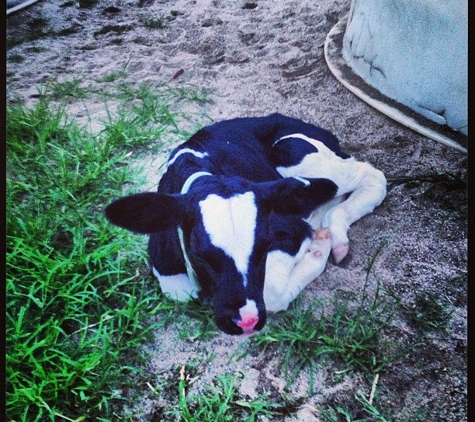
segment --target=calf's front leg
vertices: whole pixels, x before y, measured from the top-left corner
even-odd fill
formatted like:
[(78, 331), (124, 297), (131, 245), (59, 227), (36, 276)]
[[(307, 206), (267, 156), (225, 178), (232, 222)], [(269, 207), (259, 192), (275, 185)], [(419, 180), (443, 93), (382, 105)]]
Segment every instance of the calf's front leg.
[(264, 289), (264, 301), (268, 312), (278, 312), (287, 309), (290, 303), (313, 281), (324, 271), (331, 249), (331, 234), (329, 228), (318, 229), (314, 232), (312, 240), (307, 239), (302, 245), (298, 253), (294, 257), (288, 254), (279, 250), (273, 251), (268, 254), (266, 265), (266, 275)]

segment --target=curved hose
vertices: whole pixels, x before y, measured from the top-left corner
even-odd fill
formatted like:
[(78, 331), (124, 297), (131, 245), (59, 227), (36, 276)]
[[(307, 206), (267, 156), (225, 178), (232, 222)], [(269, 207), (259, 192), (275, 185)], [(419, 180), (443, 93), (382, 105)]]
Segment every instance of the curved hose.
[[(9, 15), (9, 14), (17, 11), (22, 9), (35, 3), (40, 0), (27, 0), (17, 5), (7, 9), (6, 14)], [(8, 6), (8, 0), (7, 1), (7, 8)]]

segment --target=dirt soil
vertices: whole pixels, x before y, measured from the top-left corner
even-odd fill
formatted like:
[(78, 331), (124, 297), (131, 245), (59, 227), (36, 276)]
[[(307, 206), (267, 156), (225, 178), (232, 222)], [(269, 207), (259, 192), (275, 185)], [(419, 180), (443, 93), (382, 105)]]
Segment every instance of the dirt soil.
[[(214, 120), (245, 116), (257, 116), (278, 112), (320, 125), (336, 134), (344, 151), (381, 169), (390, 180), (403, 176), (412, 178), (412, 182), (390, 183), (387, 198), (374, 212), (354, 224), (350, 229), (351, 255), (338, 267), (329, 262), (321, 277), (303, 292), (304, 300), (342, 296), (358, 298), (366, 279), (368, 260), (375, 257), (370, 273), (368, 291), (373, 292), (377, 284), (395, 291), (407, 308), (421, 305), (420, 297), (435, 298), (450, 315), (446, 330), (436, 329), (427, 333), (425, 343), (381, 373), (378, 384), (378, 408), (391, 409), (393, 421), (442, 421), (459, 422), (466, 419), (467, 285), (466, 177), (467, 159), (462, 153), (424, 137), (398, 124), (371, 108), (340, 85), (330, 72), (324, 60), (324, 42), (329, 31), (349, 10), (349, 0), (257, 0), (253, 1), (209, 0), (134, 0), (90, 1), (45, 0), (7, 17), (7, 99), (31, 104), (38, 96), (38, 86), (50, 80), (66, 81), (78, 76), (97, 91), (102, 89), (105, 75), (125, 70), (124, 80), (136, 85), (143, 83), (201, 87), (210, 90), (212, 101), (203, 110)], [(221, 334), (209, 340), (179, 341), (173, 327), (156, 334), (156, 342), (146, 345), (153, 355), (147, 366), (148, 378), (134, 387), (140, 397), (132, 411), (136, 421), (162, 420), (160, 415), (173, 391), (154, 396), (145, 381), (154, 386), (164, 379), (177, 379), (180, 366), (194, 360), (196, 378), (191, 388), (195, 393), (218, 374), (243, 372), (244, 376), (240, 389), (241, 398), (249, 399), (265, 392), (276, 398), (284, 390), (285, 378), (277, 367), (278, 355), (257, 353), (240, 360), (231, 357), (244, 340)], [(356, 407), (355, 394), (359, 389), (368, 397), (373, 378), (364, 373), (352, 372), (337, 377), (338, 366), (329, 362), (315, 370), (316, 389), (312, 395), (307, 393), (308, 374), (303, 372), (287, 393), (295, 405), (286, 415), (276, 416), (273, 421), (323, 421), (319, 406), (338, 406)], [(409, 345), (419, 341), (419, 327), (401, 309), (387, 335), (394, 344)], [(72, 113), (81, 118), (86, 107), (94, 118), (105, 115), (103, 103), (85, 98)], [(153, 185), (159, 180), (155, 169), (150, 175)], [(445, 174), (455, 176), (436, 179), (427, 176)], [(153, 21), (162, 28), (149, 28)]]

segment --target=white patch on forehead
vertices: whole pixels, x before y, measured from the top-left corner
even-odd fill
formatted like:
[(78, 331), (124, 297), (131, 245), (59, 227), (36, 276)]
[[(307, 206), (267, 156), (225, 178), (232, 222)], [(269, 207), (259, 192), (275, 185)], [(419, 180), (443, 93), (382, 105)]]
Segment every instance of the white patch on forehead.
[(230, 257), (234, 260), (237, 270), (244, 275), (244, 284), (247, 285), (247, 274), (250, 256), (254, 247), (257, 213), (254, 192), (247, 192), (225, 199), (215, 194), (211, 194), (199, 203), (205, 229), (209, 235), (213, 245), (221, 249)]
[(209, 155), (209, 154), (205, 152), (205, 153), (193, 150), (189, 148), (184, 148), (177, 152), (173, 158), (168, 161), (167, 167), (169, 167), (182, 155), (187, 153), (191, 153), (193, 155), (198, 158), (203, 158)]

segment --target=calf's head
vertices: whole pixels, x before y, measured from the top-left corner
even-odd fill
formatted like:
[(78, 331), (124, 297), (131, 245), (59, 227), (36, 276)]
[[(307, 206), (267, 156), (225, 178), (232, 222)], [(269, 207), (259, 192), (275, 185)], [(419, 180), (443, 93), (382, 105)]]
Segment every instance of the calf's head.
[[(306, 237), (310, 237), (310, 227), (301, 219), (322, 203), (334, 197), (337, 189), (334, 183), (326, 179), (309, 179), (287, 178), (272, 182), (253, 183), (240, 178), (209, 176), (186, 194), (139, 193), (119, 199), (106, 207), (106, 217), (114, 224), (137, 233), (150, 234), (174, 227), (182, 229), (185, 252), (192, 266), (200, 288), (200, 297), (213, 306), (217, 327), (229, 334), (250, 334), (263, 328), (266, 320), (266, 311), (263, 296), (266, 258), (269, 250), (277, 248), (294, 255)], [(176, 255), (182, 251), (168, 251)]]

